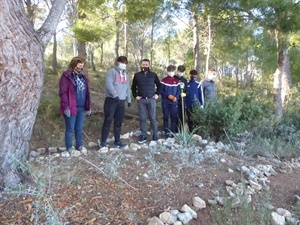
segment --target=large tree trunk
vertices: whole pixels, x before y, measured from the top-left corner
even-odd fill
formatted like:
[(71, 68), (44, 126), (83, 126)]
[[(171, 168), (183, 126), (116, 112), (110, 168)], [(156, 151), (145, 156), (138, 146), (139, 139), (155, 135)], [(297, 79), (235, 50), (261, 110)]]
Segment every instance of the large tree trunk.
[(282, 91), (281, 96), (282, 100), (282, 104), (285, 105), (287, 99), (286, 98), (288, 95), (289, 94), (292, 83), (292, 78), (290, 68), (290, 64), (289, 53), (288, 49), (284, 49), (286, 50), (283, 50), (283, 58), (284, 56), (283, 65), (282, 82)]
[(128, 36), (127, 38), (128, 34), (128, 26), (126, 22), (124, 22), (124, 51), (125, 51), (124, 55), (128, 57)]
[(194, 49), (194, 67), (200, 74), (200, 51), (199, 34), (199, 26), (198, 15), (196, 11), (193, 16), (193, 31)]
[(52, 61), (53, 72), (56, 76), (58, 72), (58, 66), (59, 68), (57, 60), (57, 43), (56, 34), (54, 34), (53, 37), (53, 46)]
[(0, 132), (0, 163), (1, 167), (0, 178), (0, 188), (7, 187), (15, 187), (24, 179), (20, 169), (22, 158), (27, 156), (29, 151), (29, 145), (42, 91), (44, 74), (44, 69), (43, 54), (46, 45), (55, 31), (57, 25), (64, 8), (65, 0), (58, 0), (54, 2), (50, 13), (45, 22), (39, 30), (35, 32), (32, 24), (29, 20), (25, 13), (23, 1), (18, 1), (2, 0), (0, 3), (0, 31), (2, 35), (0, 53)]
[(154, 37), (155, 21), (155, 15), (153, 15), (151, 22), (151, 32), (150, 39), (151, 37), (150, 44), (150, 60), (152, 64), (154, 61)]
[(208, 74), (209, 66), (210, 57), (211, 49), (212, 40), (211, 29), (211, 20), (209, 14), (207, 19), (208, 25), (208, 34), (206, 46), (207, 52), (206, 57), (206, 61), (205, 72), (206, 76)]
[(274, 113), (279, 116), (283, 116), (283, 106), (285, 102), (286, 98), (290, 90), (290, 86), (292, 85), (291, 73), (290, 72), (290, 63), (289, 58), (288, 49), (284, 49), (286, 50), (281, 50), (278, 54), (278, 65), (276, 70), (274, 74)]
[(115, 48), (115, 54), (117, 59), (119, 57), (119, 53), (120, 39), (120, 31), (119, 27), (120, 21), (116, 21), (116, 33)]

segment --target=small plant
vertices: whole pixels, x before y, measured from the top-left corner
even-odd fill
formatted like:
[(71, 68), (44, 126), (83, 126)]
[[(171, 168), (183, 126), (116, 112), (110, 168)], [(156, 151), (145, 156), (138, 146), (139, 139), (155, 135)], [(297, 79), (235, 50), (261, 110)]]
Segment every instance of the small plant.
[[(231, 198), (226, 197), (228, 196), (223, 197), (223, 205), (217, 205), (211, 207), (211, 218), (213, 222), (212, 225), (269, 225), (269, 221), (271, 213), (271, 211), (268, 206), (270, 201), (270, 192), (263, 192), (261, 193), (257, 193), (257, 196), (254, 197), (256, 201), (249, 202), (246, 195), (241, 196), (234, 192), (235, 197)], [(239, 205), (233, 204), (234, 198), (238, 199)], [(243, 186), (245, 192), (246, 188), (245, 183)]]
[(190, 132), (187, 124), (184, 124), (179, 130), (178, 128), (179, 132), (178, 133), (174, 133), (170, 131), (170, 132), (178, 143), (183, 146), (192, 146), (194, 143), (193, 135), (195, 134), (200, 127), (197, 127)]

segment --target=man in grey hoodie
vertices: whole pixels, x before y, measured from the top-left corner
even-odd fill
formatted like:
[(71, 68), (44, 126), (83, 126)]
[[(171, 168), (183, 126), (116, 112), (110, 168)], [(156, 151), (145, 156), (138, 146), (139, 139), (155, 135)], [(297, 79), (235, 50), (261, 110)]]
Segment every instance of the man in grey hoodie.
[(101, 148), (106, 146), (106, 142), (109, 132), (112, 121), (114, 120), (114, 139), (115, 137), (114, 145), (121, 148), (126, 146), (120, 139), (121, 129), (125, 113), (125, 101), (127, 101), (128, 107), (131, 107), (130, 84), (130, 78), (126, 72), (126, 66), (128, 62), (127, 58), (125, 56), (121, 56), (117, 58), (117, 62), (113, 68), (109, 69), (106, 75), (106, 85), (104, 107), (104, 113), (105, 117), (102, 128), (101, 141), (98, 146)]

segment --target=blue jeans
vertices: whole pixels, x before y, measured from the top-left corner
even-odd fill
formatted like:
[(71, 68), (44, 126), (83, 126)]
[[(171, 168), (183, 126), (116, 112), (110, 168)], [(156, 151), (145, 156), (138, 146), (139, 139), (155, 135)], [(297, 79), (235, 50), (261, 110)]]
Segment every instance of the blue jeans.
[(85, 116), (85, 112), (84, 107), (78, 107), (77, 110), (77, 115), (74, 115), (70, 117), (66, 117), (68, 116), (64, 115), (66, 129), (65, 132), (65, 144), (67, 149), (71, 148), (73, 146), (72, 143), (72, 137), (75, 131), (75, 137), (76, 143), (75, 148), (78, 149), (81, 145), (82, 147), (82, 133), (84, 122)]

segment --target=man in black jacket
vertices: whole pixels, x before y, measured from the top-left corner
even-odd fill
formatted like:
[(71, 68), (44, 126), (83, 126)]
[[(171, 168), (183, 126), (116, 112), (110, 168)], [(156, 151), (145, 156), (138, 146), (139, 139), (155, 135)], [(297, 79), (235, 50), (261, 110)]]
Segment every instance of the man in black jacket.
[(141, 135), (138, 143), (143, 143), (147, 141), (147, 137), (146, 120), (149, 115), (150, 124), (152, 131), (152, 140), (157, 141), (157, 137), (158, 129), (156, 117), (156, 101), (160, 92), (161, 88), (161, 84), (159, 79), (156, 73), (150, 71), (150, 59), (143, 59), (140, 64), (141, 68), (140, 72), (135, 73), (133, 80), (131, 89), (133, 96), (138, 102), (138, 107), (140, 119), (140, 125)]

